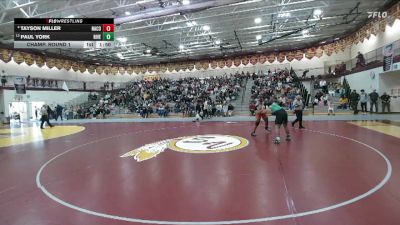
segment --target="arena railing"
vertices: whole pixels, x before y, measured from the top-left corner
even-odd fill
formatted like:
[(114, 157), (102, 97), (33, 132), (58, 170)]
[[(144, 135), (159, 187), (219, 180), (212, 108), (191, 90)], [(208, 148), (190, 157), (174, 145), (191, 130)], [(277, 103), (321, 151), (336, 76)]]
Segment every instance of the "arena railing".
[[(328, 65), (324, 67), (318, 67), (303, 69), (297, 69), (296, 71), (300, 76), (302, 80), (311, 80), (311, 74), (316, 78), (319, 74), (325, 78), (323, 79), (329, 78), (333, 78), (348, 75), (353, 73), (360, 72), (374, 68), (379, 67), (383, 65), (383, 47), (381, 47), (376, 49), (369, 52), (363, 54), (365, 59), (365, 66), (361, 66), (357, 67), (357, 56), (351, 59), (346, 61), (337, 60), (335, 65)], [(394, 46), (394, 63), (400, 62), (400, 40), (398, 40), (393, 42)], [(346, 66), (346, 70), (339, 74), (333, 74), (335, 70), (335, 66), (340, 63), (344, 62)], [(305, 70), (309, 70), (306, 78), (302, 78), (301, 75)], [(331, 74), (328, 73), (330, 67), (331, 69)]]
[[(124, 83), (116, 83), (112, 84), (109, 82), (107, 87), (105, 82), (93, 82), (75, 81), (71, 81), (62, 80), (54, 79), (32, 78), (28, 81), (25, 76), (24, 82), (26, 85), (27, 90), (63, 90), (63, 85), (64, 81), (65, 81), (67, 86), (69, 90), (74, 91), (107, 91), (116, 90), (124, 88), (128, 84)], [(16, 79), (21, 76), (13, 75), (7, 75), (5, 77), (7, 81), (4, 86), (0, 82), (0, 87), (8, 89), (13, 89)]]

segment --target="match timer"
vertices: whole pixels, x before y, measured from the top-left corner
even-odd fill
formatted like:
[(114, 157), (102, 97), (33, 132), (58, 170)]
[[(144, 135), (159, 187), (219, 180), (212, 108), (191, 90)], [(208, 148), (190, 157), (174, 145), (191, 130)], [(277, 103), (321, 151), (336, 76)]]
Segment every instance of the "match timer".
[(115, 36), (114, 33), (114, 18), (14, 18), (14, 48), (113, 48)]

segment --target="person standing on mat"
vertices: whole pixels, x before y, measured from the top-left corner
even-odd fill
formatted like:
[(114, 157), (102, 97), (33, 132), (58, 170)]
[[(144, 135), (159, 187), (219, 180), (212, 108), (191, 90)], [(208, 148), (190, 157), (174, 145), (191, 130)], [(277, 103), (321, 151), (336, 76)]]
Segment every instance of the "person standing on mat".
[(385, 108), (387, 108), (389, 113), (391, 112), (390, 109), (390, 100), (391, 96), (389, 95), (388, 95), (385, 91), (381, 97), (380, 96), (382, 103), (382, 113), (385, 113)]
[(379, 97), (379, 96), (377, 92), (376, 93), (376, 89), (374, 89), (372, 93), (369, 94), (370, 104), (370, 113), (373, 113), (373, 106), (375, 106), (375, 112), (378, 113), (378, 102), (377, 104)]
[(271, 114), (276, 116), (275, 123), (275, 128), (277, 135), (277, 137), (273, 139), (275, 144), (279, 144), (281, 140), (280, 139), (280, 129), (282, 125), (283, 125), (286, 135), (286, 140), (289, 141), (291, 140), (291, 136), (289, 132), (289, 130), (287, 126), (288, 120), (288, 115), (286, 111), (280, 106), (276, 103), (274, 101), (270, 107)]
[(257, 110), (255, 114), (256, 120), (254, 129), (252, 133), (251, 132), (251, 136), (256, 136), (256, 130), (260, 123), (261, 119), (263, 119), (265, 123), (265, 130), (270, 131), (270, 128), (268, 126), (268, 117), (267, 115), (268, 111), (267, 111), (265, 106), (263, 102), (262, 104), (259, 105), (259, 109)]
[(295, 115), (296, 115), (296, 120), (292, 122), (292, 128), (298, 121), (299, 123), (299, 129), (303, 129), (304, 128), (303, 123), (302, 121), (304, 104), (300, 95), (297, 95), (293, 103)]
[(357, 90), (353, 90), (351, 94), (350, 92), (350, 100), (351, 106), (354, 111), (354, 114), (358, 114), (358, 103), (360, 100), (360, 95), (355, 91)]
[(63, 119), (62, 113), (63, 111), (63, 107), (61, 105), (57, 104), (56, 108), (55, 112), (56, 110), (55, 120), (57, 121), (60, 116), (61, 118), (61, 122)]
[(361, 109), (361, 110), (363, 114), (366, 114), (367, 113), (367, 109), (368, 95), (363, 88), (361, 91), (360, 97)]
[(43, 126), (44, 122), (48, 122), (47, 123), (50, 127), (54, 127), (53, 126), (50, 122), (49, 120), (48, 109), (49, 107), (45, 104), (41, 107), (41, 123), (40, 128), (43, 129), (44, 129)]
[(38, 117), (38, 113), (39, 109), (35, 106), (35, 111), (34, 109), (35, 113), (35, 118), (37, 121)]

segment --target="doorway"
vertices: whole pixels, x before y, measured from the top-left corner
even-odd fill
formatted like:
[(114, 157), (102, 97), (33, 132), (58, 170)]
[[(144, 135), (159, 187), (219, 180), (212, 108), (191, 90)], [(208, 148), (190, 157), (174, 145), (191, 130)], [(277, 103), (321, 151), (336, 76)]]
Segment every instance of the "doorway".
[(26, 121), (28, 117), (27, 110), (27, 103), (25, 102), (11, 102), (9, 105), (9, 114), (12, 120), (17, 121)]
[(41, 115), (40, 116), (40, 111), (41, 107), (46, 103), (44, 102), (31, 102), (31, 113), (32, 111), (31, 116), (32, 114), (31, 119), (34, 120), (39, 120)]

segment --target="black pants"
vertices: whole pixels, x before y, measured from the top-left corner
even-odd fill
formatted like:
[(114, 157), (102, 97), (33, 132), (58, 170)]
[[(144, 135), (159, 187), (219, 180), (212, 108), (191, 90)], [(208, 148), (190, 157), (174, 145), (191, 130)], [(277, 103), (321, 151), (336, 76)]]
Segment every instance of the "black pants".
[(358, 101), (356, 102), (352, 102), (352, 108), (354, 112), (354, 114), (358, 114)]
[(367, 103), (365, 102), (361, 102), (361, 111), (363, 112), (367, 112)]
[(387, 108), (389, 113), (390, 113), (390, 103), (382, 103), (382, 112), (385, 112), (385, 108)]
[(51, 127), (54, 125), (50, 124), (49, 117), (46, 115), (42, 115), (41, 119), (41, 123), (40, 127), (43, 128), (43, 125), (45, 122)]
[(56, 122), (58, 119), (58, 117), (61, 117), (61, 120), (63, 120), (62, 113), (57, 113), (55, 117)]
[(294, 111), (296, 116), (296, 120), (295, 121), (294, 120), (292, 124), (294, 125), (298, 122), (299, 122), (299, 126), (302, 127), (303, 127), (302, 120), (303, 115), (303, 111), (301, 110), (296, 110)]
[(378, 106), (377, 101), (371, 101), (370, 106), (370, 111), (372, 114), (373, 110), (373, 106), (375, 106), (375, 111), (377, 114), (378, 110)]

